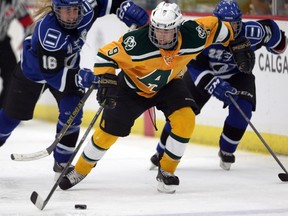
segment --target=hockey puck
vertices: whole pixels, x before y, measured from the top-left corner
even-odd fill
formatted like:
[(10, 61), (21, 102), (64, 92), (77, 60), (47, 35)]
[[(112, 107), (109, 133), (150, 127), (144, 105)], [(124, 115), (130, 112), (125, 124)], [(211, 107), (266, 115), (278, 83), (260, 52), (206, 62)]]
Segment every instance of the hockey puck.
[(87, 205), (83, 204), (75, 204), (75, 209), (81, 209), (82, 210), (87, 209)]

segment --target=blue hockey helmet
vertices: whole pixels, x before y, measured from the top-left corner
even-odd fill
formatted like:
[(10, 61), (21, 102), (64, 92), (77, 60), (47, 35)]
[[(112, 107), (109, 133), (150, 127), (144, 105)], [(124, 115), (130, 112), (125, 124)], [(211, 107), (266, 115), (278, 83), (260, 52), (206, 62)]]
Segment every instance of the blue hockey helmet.
[[(84, 13), (83, 0), (52, 0), (52, 4), (53, 10), (57, 18), (57, 19), (62, 26), (67, 29), (73, 29), (77, 27), (82, 20), (84, 15), (83, 16)], [(68, 17), (63, 16), (64, 12)]]
[(217, 17), (222, 21), (225, 21), (230, 22), (230, 23), (233, 28), (235, 35), (235, 37), (237, 37), (241, 31), (242, 25), (242, 13), (236, 1), (232, 0), (221, 0), (217, 5), (213, 12), (213, 14)]

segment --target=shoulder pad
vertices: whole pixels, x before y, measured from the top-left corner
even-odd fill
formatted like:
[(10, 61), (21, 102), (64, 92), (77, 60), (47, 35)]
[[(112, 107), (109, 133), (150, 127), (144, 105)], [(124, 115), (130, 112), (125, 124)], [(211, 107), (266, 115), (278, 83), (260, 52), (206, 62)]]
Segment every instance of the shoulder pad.
[(38, 23), (37, 34), (38, 32), (39, 41), (41, 45), (45, 50), (52, 51), (58, 50), (62, 48), (65, 44), (66, 43), (65, 36), (62, 31), (57, 21), (56, 20), (55, 16), (51, 16), (47, 15), (43, 20)]
[[(88, 13), (93, 10), (94, 7), (93, 2), (96, 2), (96, 6), (97, 4), (98, 3), (94, 0), (87, 0), (88, 1), (83, 1), (84, 12), (84, 16)], [(91, 1), (92, 3), (89, 2)]]
[(90, 7), (94, 8), (98, 5), (97, 0), (84, 0), (83, 3), (84, 3), (84, 7), (85, 7), (87, 3), (88, 5), (89, 3)]
[(244, 36), (250, 40), (251, 44), (252, 47), (257, 45), (262, 42), (263, 39), (265, 35), (265, 33), (262, 25), (261, 25), (257, 22), (253, 21), (249, 21), (247, 22), (243, 22), (242, 32), (241, 32), (240, 36)]
[(150, 41), (148, 35), (149, 27), (148, 26), (129, 32), (123, 35), (121, 43), (126, 52), (130, 55), (140, 55), (148, 53), (155, 51), (155, 50), (160, 52), (159, 49), (154, 46)]
[(180, 27), (180, 31), (182, 38), (182, 43), (181, 47), (192, 48), (197, 49), (200, 47), (204, 46), (207, 37), (209, 33), (209, 30), (204, 28), (196, 22), (192, 20), (188, 20), (188, 21), (183, 22), (181, 26)]
[[(261, 25), (257, 22), (253, 21), (249, 21), (247, 22), (243, 22), (245, 37), (257, 38), (261, 38), (263, 36), (264, 32), (263, 26)], [(257, 32), (254, 32), (255, 31)]]
[(97, 17), (95, 17), (95, 13), (93, 9), (89, 3), (87, 2), (85, 2), (83, 3), (84, 7), (84, 15), (82, 20), (78, 26), (78, 29), (85, 28), (83, 27), (88, 28), (90, 29), (90, 28), (95, 20), (96, 20)]

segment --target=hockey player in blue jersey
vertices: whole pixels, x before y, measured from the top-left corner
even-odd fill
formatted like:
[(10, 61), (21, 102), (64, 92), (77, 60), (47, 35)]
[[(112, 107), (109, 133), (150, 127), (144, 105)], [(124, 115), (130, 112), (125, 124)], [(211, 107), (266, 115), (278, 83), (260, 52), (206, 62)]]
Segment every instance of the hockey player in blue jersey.
[[(220, 44), (213, 44), (207, 48), (195, 59), (190, 62), (188, 66), (188, 71), (183, 78), (191, 92), (199, 108), (198, 115), (202, 108), (208, 101), (212, 95), (224, 102), (224, 107), (229, 107), (229, 112), (224, 123), (223, 130), (219, 140), (220, 149), (218, 154), (220, 158), (220, 167), (226, 170), (230, 170), (231, 164), (235, 162), (235, 158), (234, 154), (240, 141), (244, 134), (247, 127), (247, 122), (231, 102), (226, 93), (230, 93), (237, 102), (239, 106), (244, 112), (247, 117), (251, 119), (252, 113), (256, 108), (255, 76), (251, 73), (246, 73), (240, 72), (236, 65), (231, 52), (225, 47)], [(225, 1), (223, 0), (218, 3), (213, 13), (221, 20), (230, 22), (239, 38), (244, 36), (250, 40), (252, 50), (255, 51), (263, 46), (270, 52), (275, 54), (279, 54), (285, 51), (287, 44), (287, 40), (284, 31), (280, 30), (278, 26), (274, 21), (269, 19), (265, 20), (242, 22), (242, 14), (236, 1)], [(169, 122), (166, 122), (156, 149), (157, 151), (150, 159), (152, 163), (151, 169), (158, 165), (159, 161), (164, 151), (169, 151), (169, 149), (165, 149), (166, 140), (171, 129)]]
[[(98, 78), (88, 69), (82, 69), (79, 67), (80, 59), (80, 51), (85, 42), (87, 33), (96, 19), (109, 14), (116, 14), (120, 20), (128, 26), (134, 25), (141, 26), (147, 23), (148, 15), (146, 11), (131, 1), (115, 0), (49, 0), (43, 7), (39, 9), (33, 34), (24, 40), (22, 58), (15, 70), (3, 109), (0, 110), (0, 146), (4, 144), (15, 128), (19, 125), (20, 121), (32, 119), (34, 109), (38, 99), (44, 90), (49, 89), (53, 95), (57, 102), (59, 111), (58, 121), (56, 129), (57, 133), (61, 130), (83, 96), (85, 88), (89, 87), (92, 83), (97, 82)], [(78, 138), (83, 110), (81, 110), (74, 120), (64, 137), (59, 142), (54, 150), (54, 157), (55, 161), (53, 169), (56, 173), (61, 171), (69, 159), (72, 154)]]

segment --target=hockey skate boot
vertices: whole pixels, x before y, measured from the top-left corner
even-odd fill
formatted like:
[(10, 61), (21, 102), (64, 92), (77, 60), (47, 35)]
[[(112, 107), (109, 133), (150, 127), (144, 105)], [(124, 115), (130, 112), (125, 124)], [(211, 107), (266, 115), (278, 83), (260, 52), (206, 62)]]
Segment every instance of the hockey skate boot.
[(220, 158), (220, 167), (225, 170), (230, 170), (231, 164), (235, 162), (235, 156), (231, 153), (226, 152), (221, 150), (219, 150), (218, 155)]
[(55, 161), (54, 160), (53, 170), (55, 173), (54, 180), (56, 181), (59, 177), (64, 169), (66, 167), (67, 163), (59, 163)]
[(156, 178), (156, 179), (158, 182), (158, 186), (157, 190), (160, 192), (165, 193), (175, 193), (176, 189), (176, 188), (179, 184), (179, 178), (173, 174), (165, 171), (160, 167), (158, 167), (158, 174)]
[(78, 173), (75, 169), (71, 167), (71, 169), (69, 166), (68, 171), (68, 172), (63, 178), (59, 185), (59, 186), (62, 190), (66, 190), (69, 189), (77, 184), (84, 179), (87, 175), (83, 175)]
[(159, 154), (157, 151), (150, 159), (151, 163), (150, 170), (152, 170), (157, 167), (159, 166), (160, 156), (159, 158)]

